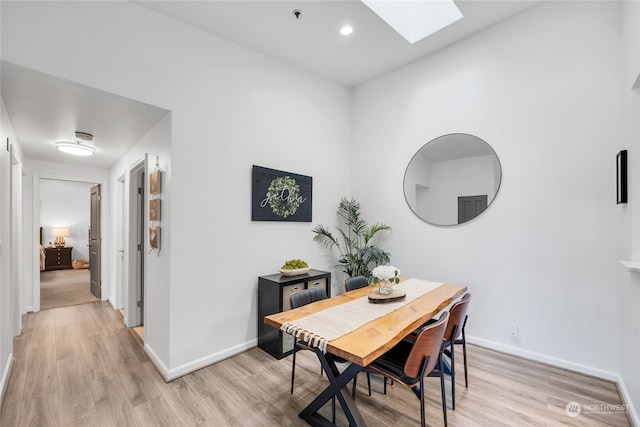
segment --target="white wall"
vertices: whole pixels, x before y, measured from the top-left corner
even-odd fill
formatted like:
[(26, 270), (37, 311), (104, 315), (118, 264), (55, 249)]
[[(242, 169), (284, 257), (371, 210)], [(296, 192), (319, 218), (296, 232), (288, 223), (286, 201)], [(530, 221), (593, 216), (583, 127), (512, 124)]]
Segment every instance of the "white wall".
[[(626, 240), (631, 236), (625, 259), (640, 261), (640, 209), (637, 184), (640, 180), (640, 88), (633, 90), (629, 89), (640, 75), (640, 2), (628, 1), (623, 3), (622, 12), (622, 60), (623, 67), (621, 76), (623, 133), (621, 148), (629, 148), (629, 202), (623, 239)], [(635, 402), (635, 424), (640, 425), (639, 417), (640, 407), (640, 279), (639, 273), (629, 273), (619, 282), (621, 326), (621, 340), (619, 349), (620, 359), (620, 371), (625, 387), (623, 391), (627, 401)]]
[[(367, 181), (354, 180), (353, 193), (369, 216), (393, 226), (390, 250), (394, 262), (404, 274), (465, 284), (475, 296), (467, 329), (476, 342), (614, 379), (622, 369), (617, 351), (622, 343), (619, 286), (625, 274), (616, 260), (629, 255), (630, 236), (625, 221), (627, 207), (615, 205), (615, 155), (622, 148), (620, 75), (622, 59), (620, 45), (621, 10), (618, 2), (548, 2), (422, 60), (356, 88), (353, 93), (353, 176), (367, 175)], [(405, 168), (414, 153), (427, 141), (454, 132), (473, 134), (488, 142), (496, 151), (503, 167), (502, 186), (493, 204), (482, 216), (464, 226), (438, 227), (419, 221), (411, 212), (402, 196), (402, 179)], [(387, 158), (383, 174), (366, 174), (366, 167), (382, 158)], [(511, 316), (519, 318), (519, 337), (510, 338), (509, 321)]]
[[(144, 335), (145, 347), (156, 363), (166, 370), (170, 369), (166, 362), (170, 359), (170, 323), (171, 317), (166, 314), (171, 312), (170, 290), (171, 286), (170, 278), (172, 246), (172, 184), (171, 151), (171, 114), (168, 114), (140, 140), (111, 170), (111, 188), (119, 185), (117, 181), (121, 176), (125, 176), (123, 197), (125, 201), (123, 219), (129, 218), (130, 212), (128, 202), (129, 198), (130, 172), (147, 155), (147, 166), (145, 200), (145, 206), (148, 206), (149, 194), (148, 174), (154, 170), (157, 158), (159, 168), (162, 172), (161, 198), (161, 244), (160, 251), (150, 249), (146, 243), (145, 269), (146, 285), (144, 292), (144, 320), (145, 328)], [(118, 301), (117, 290), (124, 283), (118, 283), (117, 263), (111, 263), (111, 299), (116, 307), (124, 307), (127, 301), (126, 289), (122, 289), (122, 301)], [(130, 255), (128, 250), (130, 239), (136, 240), (129, 230), (129, 223), (125, 220), (124, 229), (124, 240), (121, 247), (125, 249), (125, 257)], [(112, 199), (110, 215), (113, 219), (120, 214), (115, 211), (122, 206), (116, 201)], [(118, 246), (112, 245), (112, 260), (120, 256)], [(145, 242), (149, 241), (148, 231), (149, 221), (146, 213)], [(117, 227), (113, 226), (111, 240), (118, 241)], [(130, 276), (129, 271), (125, 271), (125, 280), (133, 280)]]
[(90, 226), (90, 188), (96, 184), (92, 183), (78, 182), (46, 179), (41, 179), (40, 184), (40, 224), (43, 228), (43, 246), (47, 247), (49, 242), (54, 243), (55, 239), (52, 234), (53, 228), (69, 228), (69, 236), (65, 238), (65, 246), (73, 247), (72, 259), (89, 258), (88, 243), (88, 230)]
[[(312, 229), (315, 223), (333, 224), (339, 199), (350, 194), (350, 97), (347, 89), (169, 19), (127, 2), (80, 2), (2, 3), (2, 55), (7, 61), (171, 110), (171, 229), (170, 248), (163, 243), (163, 251), (170, 251), (168, 294), (157, 297), (170, 302), (169, 311), (162, 314), (170, 329), (156, 350), (168, 376), (175, 376), (257, 344), (257, 276), (272, 273), (288, 258), (304, 258), (315, 268), (328, 269), (324, 253), (312, 240)], [(313, 223), (250, 222), (251, 166), (257, 165), (313, 176)], [(77, 53), (91, 51), (92, 61), (77, 61)], [(146, 327), (161, 330), (151, 322)]]
[(4, 393), (8, 380), (8, 375), (10, 371), (12, 353), (11, 310), (10, 271), (10, 225), (10, 154), (6, 149), (6, 140), (15, 141), (15, 135), (7, 115), (4, 104), (0, 97), (0, 117), (1, 121), (0, 132), (0, 396)]
[(0, 403), (5, 392), (12, 366), (13, 336), (19, 335), (22, 326), (20, 304), (20, 287), (24, 279), (20, 267), (23, 257), (21, 252), (23, 247), (22, 242), (17, 238), (23, 225), (22, 214), (22, 196), (24, 155), (15, 134), (14, 130), (3, 101), (0, 96)]

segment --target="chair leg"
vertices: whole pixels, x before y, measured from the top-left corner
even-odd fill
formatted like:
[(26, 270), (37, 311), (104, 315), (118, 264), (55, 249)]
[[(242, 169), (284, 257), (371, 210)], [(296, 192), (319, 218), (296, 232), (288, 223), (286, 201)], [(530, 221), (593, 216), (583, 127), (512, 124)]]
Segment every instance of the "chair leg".
[(451, 345), (451, 378), (451, 382), (452, 402), (452, 410), (455, 410), (455, 356), (454, 343), (452, 340)]
[(296, 359), (297, 346), (294, 342), (293, 351), (292, 365), (291, 384), (291, 394), (293, 394), (294, 386), (295, 371)]
[(368, 390), (368, 394), (370, 397), (372, 396), (371, 391), (371, 386), (370, 373), (368, 372), (366, 373), (367, 377)]
[(463, 327), (462, 334), (462, 339), (463, 353), (464, 367), (465, 387), (468, 388), (467, 367), (467, 359), (466, 344), (466, 340), (464, 328)]
[(426, 425), (425, 408), (424, 387), (424, 377), (422, 377), (421, 376), (419, 385), (420, 389), (420, 397), (419, 395), (420, 400), (421, 420), (421, 427), (425, 427)]
[(386, 395), (387, 393), (387, 377), (384, 377), (383, 380), (383, 394)]
[(447, 413), (446, 398), (445, 387), (444, 374), (443, 370), (440, 370), (441, 390), (442, 400), (443, 414), (444, 422), (444, 426), (447, 427)]

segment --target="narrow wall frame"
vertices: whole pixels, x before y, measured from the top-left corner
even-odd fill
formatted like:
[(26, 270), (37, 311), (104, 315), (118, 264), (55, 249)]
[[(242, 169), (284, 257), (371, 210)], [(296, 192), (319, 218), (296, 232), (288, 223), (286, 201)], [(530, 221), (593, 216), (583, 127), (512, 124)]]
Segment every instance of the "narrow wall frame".
[(628, 194), (627, 187), (627, 150), (621, 150), (616, 157), (616, 182), (617, 196), (616, 198), (617, 204), (622, 204), (627, 203), (628, 199), (627, 194)]

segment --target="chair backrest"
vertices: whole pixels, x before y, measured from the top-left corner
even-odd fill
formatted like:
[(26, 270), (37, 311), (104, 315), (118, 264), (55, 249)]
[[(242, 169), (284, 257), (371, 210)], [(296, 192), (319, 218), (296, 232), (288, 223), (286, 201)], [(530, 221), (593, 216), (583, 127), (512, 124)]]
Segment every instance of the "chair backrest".
[(311, 303), (320, 300), (328, 298), (325, 288), (319, 287), (314, 287), (312, 288), (308, 288), (292, 294), (289, 296), (290, 302), (290, 306), (292, 309), (300, 307)]
[(462, 299), (454, 304), (449, 311), (449, 321), (448, 321), (444, 336), (445, 341), (450, 342), (454, 340), (460, 336), (466, 320), (469, 305), (471, 298), (471, 294), (467, 293), (462, 298)]
[(368, 279), (364, 276), (354, 276), (356, 277), (347, 278), (345, 282), (345, 289), (346, 291), (350, 291), (368, 286), (369, 284)]
[(426, 375), (432, 371), (439, 359), (443, 344), (443, 339), (445, 330), (449, 316), (449, 312), (444, 312), (438, 321), (421, 328), (405, 363), (404, 370), (405, 375), (412, 378), (419, 378), (421, 373), (422, 365), (425, 359), (428, 358), (428, 362), (423, 375)]

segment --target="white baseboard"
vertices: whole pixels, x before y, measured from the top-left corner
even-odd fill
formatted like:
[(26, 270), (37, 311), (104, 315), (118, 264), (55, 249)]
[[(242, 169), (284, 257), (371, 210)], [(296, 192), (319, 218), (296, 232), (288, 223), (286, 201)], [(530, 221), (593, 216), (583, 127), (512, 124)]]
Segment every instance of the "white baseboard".
[(166, 366), (149, 345), (145, 342), (144, 347), (145, 353), (147, 354), (153, 364), (166, 382), (170, 381), (168, 373), (169, 373), (169, 369)]
[(634, 405), (630, 395), (625, 385), (624, 380), (623, 382), (621, 378), (618, 383), (619, 389), (622, 396), (624, 402), (628, 405), (627, 407), (629, 412), (629, 416), (634, 427), (640, 427), (640, 417)]
[(0, 407), (2, 407), (10, 376), (12, 370), (13, 362), (13, 354), (11, 353), (8, 358), (8, 360), (0, 378)]
[(27, 308), (26, 306), (26, 311), (27, 313), (31, 312), (35, 311), (34, 310), (33, 306), (28, 306)]
[(145, 343), (144, 349), (150, 359), (165, 381), (169, 382), (190, 373), (248, 350), (257, 346), (257, 339), (254, 339), (216, 353), (214, 353), (172, 369), (168, 369), (165, 364), (161, 361), (151, 347)]
[(478, 338), (467, 336), (467, 342), (483, 347), (489, 348), (498, 351), (518, 356), (527, 359), (548, 364), (611, 381), (619, 381), (619, 375), (615, 373), (565, 360), (534, 352)]
[(628, 406), (629, 415), (635, 427), (640, 427), (640, 421), (638, 414), (624, 383), (619, 374), (581, 364), (518, 348), (494, 342), (479, 338), (467, 336), (467, 342), (478, 346), (483, 347), (535, 361), (551, 365), (573, 371), (607, 380), (617, 383), (624, 402)]

